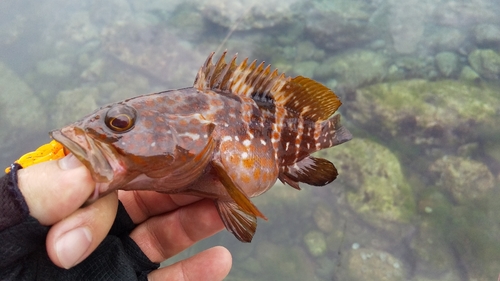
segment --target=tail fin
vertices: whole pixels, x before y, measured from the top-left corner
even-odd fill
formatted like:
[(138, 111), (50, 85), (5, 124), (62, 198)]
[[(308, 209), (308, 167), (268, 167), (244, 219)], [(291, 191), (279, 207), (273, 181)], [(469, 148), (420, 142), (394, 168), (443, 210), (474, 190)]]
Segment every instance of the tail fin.
[(352, 139), (352, 134), (345, 127), (340, 124), (340, 115), (337, 114), (331, 118), (322, 122), (321, 125), (321, 133), (319, 137), (316, 141), (318, 150), (327, 148), (335, 146), (343, 143), (348, 141)]

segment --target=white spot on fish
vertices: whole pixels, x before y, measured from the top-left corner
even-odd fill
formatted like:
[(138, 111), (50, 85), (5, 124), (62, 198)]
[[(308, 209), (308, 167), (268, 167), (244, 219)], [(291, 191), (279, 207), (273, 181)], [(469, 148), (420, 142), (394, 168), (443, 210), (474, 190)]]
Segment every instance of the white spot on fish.
[(222, 142), (228, 141), (232, 141), (232, 137), (230, 136), (225, 136), (222, 138)]
[(242, 159), (247, 159), (249, 156), (247, 152), (243, 152), (241, 155)]
[(156, 143), (157, 142), (153, 142), (149, 145), (152, 147), (155, 147)]
[(267, 144), (265, 140), (261, 139), (260, 141), (262, 145), (266, 145)]
[(247, 147), (249, 147), (251, 145), (251, 141), (249, 139), (245, 139), (243, 142), (243, 145)]
[(239, 137), (237, 136), (235, 136), (235, 140), (238, 141), (239, 141)]
[(183, 137), (185, 136), (190, 138), (194, 141), (196, 141), (201, 137), (199, 136), (201, 135), (188, 132), (186, 132), (178, 135), (179, 137)]

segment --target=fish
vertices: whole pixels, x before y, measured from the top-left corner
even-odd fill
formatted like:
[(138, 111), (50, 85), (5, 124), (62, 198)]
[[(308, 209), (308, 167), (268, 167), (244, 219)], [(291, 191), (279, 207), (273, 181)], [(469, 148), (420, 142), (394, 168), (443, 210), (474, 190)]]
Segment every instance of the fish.
[(94, 181), (102, 183), (96, 192), (97, 198), (116, 190), (150, 190), (170, 194), (187, 194), (212, 199), (227, 230), (242, 242), (251, 242), (256, 230), (258, 217), (267, 220), (264, 214), (252, 203), (251, 198), (262, 194), (271, 188), (278, 179), (285, 184), (300, 190), (299, 183), (317, 186), (323, 186), (335, 180), (338, 174), (336, 167), (330, 161), (309, 155), (317, 151), (344, 143), (352, 138), (350, 131), (340, 124), (340, 114), (333, 115), (341, 105), (340, 99), (327, 87), (311, 79), (301, 76), (289, 77), (268, 65), (245, 59), (238, 64), (236, 55), (226, 63), (227, 50), (215, 61), (212, 52), (197, 73), (193, 86), (138, 96), (103, 106), (80, 120), (64, 127), (50, 132), (51, 137), (79, 159), (89, 169)]

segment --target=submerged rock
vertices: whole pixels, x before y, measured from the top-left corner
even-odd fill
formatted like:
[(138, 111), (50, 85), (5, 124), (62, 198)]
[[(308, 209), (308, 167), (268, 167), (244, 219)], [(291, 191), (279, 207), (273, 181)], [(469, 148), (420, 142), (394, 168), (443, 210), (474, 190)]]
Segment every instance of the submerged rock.
[(71, 67), (68, 63), (64, 63), (62, 60), (54, 58), (50, 58), (42, 61), (39, 61), (36, 66), (38, 74), (48, 76), (50, 76), (58, 78), (67, 78), (71, 75), (72, 71)]
[(196, 51), (188, 44), (180, 40), (176, 35), (160, 26), (156, 25), (149, 25), (143, 26), (131, 23), (129, 24), (115, 27), (106, 31), (103, 37), (103, 45), (105, 52), (117, 59), (124, 64), (136, 69), (140, 72), (146, 73), (150, 76), (162, 81), (166, 84), (166, 88), (177, 88), (184, 87), (192, 84), (199, 68), (208, 55), (209, 51), (203, 55)]
[(263, 241), (257, 245), (255, 257), (259, 262), (259, 271), (254, 273), (259, 274), (260, 279), (267, 280), (314, 280), (314, 267), (306, 252), (299, 248), (301, 247), (286, 245), (279, 245)]
[(47, 129), (48, 121), (47, 112), (38, 97), (28, 85), (22, 80), (6, 65), (0, 62), (0, 126), (2, 129), (0, 132), (0, 143), (3, 148), (9, 148), (3, 150), (2, 155), (9, 162), (17, 159), (19, 151), (11, 149), (9, 147), (19, 146), (23, 150), (29, 149), (22, 146), (29, 145), (22, 140), (29, 140), (33, 134), (38, 134)]
[(444, 151), (455, 152), (462, 145), (500, 134), (500, 128), (496, 125), (500, 112), (500, 97), (497, 90), (491, 86), (479, 86), (465, 82), (446, 80), (434, 82), (430, 82), (423, 80), (408, 80), (374, 85), (360, 89), (345, 102), (347, 108), (346, 113), (349, 118), (370, 132), (388, 140), (395, 141), (400, 144), (415, 148), (407, 152), (418, 153), (420, 148), (425, 150), (438, 148)]
[(71, 90), (64, 90), (59, 93), (52, 104), (53, 108), (53, 114), (51, 114), (52, 124), (55, 127), (60, 127), (80, 118), (87, 115), (98, 107), (95, 99), (99, 94), (98, 89), (93, 87), (84, 87), (82, 88), (78, 88)]
[(250, 2), (239, 0), (221, 0), (219, 1), (201, 1), (199, 5), (199, 9), (206, 18), (213, 22), (222, 26), (237, 30), (247, 30), (252, 29), (270, 27), (289, 21), (300, 11), (294, 11), (294, 6), (299, 0), (281, 0), (273, 1), (271, 5), (267, 0), (258, 0)]
[(401, 73), (405, 79), (424, 78), (429, 78), (430, 73), (435, 72), (436, 67), (435, 66), (434, 58), (430, 57), (403, 56), (401, 56), (395, 59), (395, 65)]
[(496, 45), (500, 44), (500, 27), (499, 25), (487, 24), (478, 24), (474, 29), (474, 34), (476, 42), (479, 45), (487, 45), (485, 46), (497, 44)]
[(482, 163), (472, 160), (460, 157), (450, 156), (446, 156), (434, 162), (430, 167), (430, 172), (437, 175), (437, 180), (436, 185), (441, 187), (445, 190), (450, 193), (454, 200), (459, 203), (467, 202), (471, 200), (483, 198), (488, 195), (488, 191), (492, 190), (495, 184), (495, 180), (493, 175), (490, 171), (487, 166)]
[(386, 56), (379, 53), (365, 50), (354, 50), (339, 55), (333, 56), (327, 59), (319, 66), (314, 70), (314, 78), (321, 80), (325, 80), (335, 78), (343, 85), (355, 88), (359, 86), (381, 81), (387, 73), (389, 66), (389, 60)]
[(469, 53), (468, 60), (472, 68), (480, 75), (485, 78), (494, 80), (500, 78), (500, 55), (493, 50), (489, 49), (479, 49)]
[(376, 26), (371, 24), (370, 19), (371, 15), (375, 11), (375, 7), (364, 1), (357, 0), (347, 1), (330, 0), (328, 1), (313, 1), (310, 9), (305, 13), (307, 34), (320, 46), (334, 50), (341, 50), (350, 46), (359, 45), (370, 41), (377, 37), (377, 33)]
[(485, 22), (495, 22), (498, 18), (498, 13), (497, 2), (493, 0), (458, 1), (449, 0), (451, 1), (434, 1), (437, 5), (432, 16), (432, 20), (436, 23), (440, 25), (458, 27), (469, 27), (475, 24)]
[[(416, 0), (410, 0), (408, 1), (392, 1), (391, 12), (391, 19), (390, 31), (393, 40), (394, 48), (398, 53), (408, 54), (412, 53), (416, 50), (417, 46), (421, 39), (424, 31), (424, 25), (423, 18), (424, 12), (418, 4), (420, 2)], [(416, 11), (408, 14), (408, 10)]]
[(329, 208), (326, 204), (322, 204), (320, 203), (316, 208), (314, 212), (313, 217), (317, 227), (324, 232), (327, 233), (333, 232), (335, 229), (335, 225), (334, 225), (336, 222), (334, 214), (331, 209), (333, 208)]
[(403, 261), (397, 258), (390, 253), (374, 249), (366, 248), (358, 248), (360, 249), (350, 251), (347, 267), (348, 267), (348, 277), (340, 280), (366, 281), (367, 280), (392, 281), (407, 280), (407, 273), (404, 267)]
[(343, 145), (342, 149), (335, 149), (328, 152), (328, 157), (335, 160), (335, 164), (342, 176), (342, 181), (347, 187), (347, 202), (351, 208), (363, 218), (367, 223), (383, 228), (391, 227), (387, 223), (395, 222), (400, 223), (408, 222), (415, 210), (414, 198), (411, 189), (402, 172), (400, 163), (396, 156), (388, 149), (381, 145), (369, 140), (357, 138)]
[(481, 78), (478, 73), (468, 66), (464, 66), (459, 76), (459, 79), (462, 80), (471, 82), (478, 83), (481, 81)]
[(325, 237), (323, 233), (318, 231), (310, 231), (305, 235), (303, 239), (306, 246), (308, 250), (311, 255), (317, 257), (323, 255), (324, 255), (327, 250), (327, 245), (325, 239)]
[[(410, 247), (415, 255), (417, 256), (415, 268), (416, 272), (425, 274), (428, 276), (444, 277), (450, 274), (456, 278), (450, 280), (457, 280), (457, 273), (453, 269), (455, 265), (455, 259), (452, 250), (449, 246), (449, 242), (445, 240), (435, 228), (435, 226), (428, 223), (429, 222), (423, 221), (419, 227), (417, 233), (410, 243)], [(429, 280), (443, 280), (438, 278), (437, 278)]]
[(466, 34), (460, 29), (448, 27), (436, 27), (435, 26), (436, 30), (426, 38), (425, 42), (423, 42), (428, 49), (435, 49), (441, 51), (457, 51), (461, 49), (464, 45), (467, 38)]
[(459, 68), (459, 58), (457, 54), (450, 52), (441, 52), (436, 55), (436, 62), (438, 69), (443, 76), (448, 77), (449, 77), (458, 72)]

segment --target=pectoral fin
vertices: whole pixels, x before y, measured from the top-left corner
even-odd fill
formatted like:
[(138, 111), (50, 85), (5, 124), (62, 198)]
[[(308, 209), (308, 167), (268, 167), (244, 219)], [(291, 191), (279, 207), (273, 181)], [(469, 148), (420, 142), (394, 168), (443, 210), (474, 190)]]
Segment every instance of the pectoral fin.
[(284, 183), (288, 184), (297, 189), (300, 189), (297, 183), (302, 182), (310, 185), (319, 186), (323, 186), (335, 180), (338, 174), (337, 170), (331, 162), (325, 159), (309, 156), (294, 164), (286, 167), (283, 170), (280, 174), (279, 179)]
[(258, 209), (251, 201), (249, 197), (238, 187), (227, 173), (221, 163), (217, 161), (213, 161), (212, 163), (219, 177), (219, 179), (226, 189), (226, 190), (230, 196), (241, 209), (247, 213), (260, 217), (267, 220), (267, 219)]
[(219, 178), (219, 179), (234, 202), (230, 201), (223, 201), (217, 200), (217, 208), (226, 228), (238, 238), (241, 242), (251, 242), (253, 236), (255, 232), (257, 224), (256, 218), (257, 216), (267, 220), (267, 219), (251, 201), (249, 197), (238, 187), (228, 174), (222, 164), (217, 161), (213, 161), (212, 164)]

